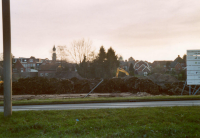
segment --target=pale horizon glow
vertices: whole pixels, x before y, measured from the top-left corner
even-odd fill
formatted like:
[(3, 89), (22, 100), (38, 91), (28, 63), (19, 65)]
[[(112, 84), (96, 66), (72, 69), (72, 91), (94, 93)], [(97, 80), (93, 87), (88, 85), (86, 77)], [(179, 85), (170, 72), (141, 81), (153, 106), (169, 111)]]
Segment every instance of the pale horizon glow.
[[(179, 55), (182, 57), (188, 49), (200, 49), (200, 1), (176, 0), (139, 0), (127, 0), (123, 1), (119, 0), (98, 0), (94, 1), (90, 0), (81, 1), (75, 0), (72, 1), (68, 0), (10, 0), (11, 4), (11, 38), (12, 52), (15, 57), (27, 57), (34, 56), (37, 58), (47, 58), (51, 59), (51, 54), (49, 51), (55, 46), (63, 45), (70, 46), (70, 43), (74, 40), (78, 40), (83, 38), (92, 40), (97, 53), (99, 50), (100, 46), (104, 46), (106, 50), (111, 47), (115, 50), (117, 54), (122, 55), (124, 60), (132, 57), (136, 60), (145, 60), (151, 62), (155, 60), (174, 60)], [(0, 43), (1, 43), (0, 54), (3, 50), (2, 33), (1, 32)], [(2, 27), (2, 16), (1, 18), (0, 24)]]

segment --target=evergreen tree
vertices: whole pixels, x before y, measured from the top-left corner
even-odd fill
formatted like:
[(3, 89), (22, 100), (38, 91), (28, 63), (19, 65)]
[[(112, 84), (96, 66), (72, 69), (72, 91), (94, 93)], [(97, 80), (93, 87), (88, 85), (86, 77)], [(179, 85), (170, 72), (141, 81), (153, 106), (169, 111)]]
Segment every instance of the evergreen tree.
[(133, 64), (131, 62), (129, 69), (129, 71), (134, 71)]
[(98, 56), (98, 61), (99, 63), (103, 63), (106, 58), (106, 52), (104, 47), (102, 46), (101, 45)]
[(107, 71), (107, 77), (113, 77), (115, 75), (117, 68), (119, 65), (119, 61), (116, 59), (118, 59), (117, 55), (116, 55), (114, 50), (113, 50), (111, 46), (108, 50), (107, 55), (106, 67)]
[(134, 76), (134, 71), (133, 64), (131, 62), (129, 69), (129, 74), (130, 76)]
[(80, 62), (79, 66), (77, 66), (77, 68), (79, 75), (81, 75), (83, 77), (87, 77), (87, 72), (88, 68), (87, 65), (86, 56), (84, 55), (83, 61)]
[(97, 58), (96, 63), (94, 63), (95, 67), (95, 76), (99, 78), (104, 78), (105, 72), (105, 67), (106, 53), (105, 48), (102, 46), (101, 45)]

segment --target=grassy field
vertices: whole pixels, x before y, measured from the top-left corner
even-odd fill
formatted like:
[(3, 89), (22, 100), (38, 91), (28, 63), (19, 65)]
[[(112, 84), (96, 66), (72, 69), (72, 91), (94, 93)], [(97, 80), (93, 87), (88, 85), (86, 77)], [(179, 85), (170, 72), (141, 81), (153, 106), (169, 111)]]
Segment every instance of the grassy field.
[[(84, 103), (101, 102), (118, 102), (141, 101), (161, 100), (184, 100), (189, 99), (194, 100), (200, 100), (200, 95), (190, 95), (192, 96), (187, 95), (185, 96), (158, 96), (140, 97), (118, 97), (96, 98), (89, 98), (91, 97), (85, 98), (81, 98), (57, 99), (41, 99), (23, 100), (13, 100), (13, 105), (26, 105), (43, 104), (51, 104), (68, 103)], [(3, 106), (3, 101), (0, 101), (0, 106)]]
[(45, 138), (60, 138), (65, 137), (67, 138), (72, 137), (82, 137), (86, 138), (88, 137), (97, 138), (104, 137), (102, 138), (125, 137), (134, 137), (138, 138), (139, 137), (144, 138), (155, 137), (159, 138), (164, 137), (171, 137), (175, 138), (186, 137), (186, 138), (193, 137), (200, 137), (200, 107), (196, 106), (191, 107), (166, 107), (144, 108), (109, 109), (89, 110), (78, 110), (56, 111), (23, 111), (13, 112), (13, 115), (10, 117), (4, 118), (2, 113), (0, 113), (0, 137), (6, 138), (9, 137), (32, 138), (36, 137)]

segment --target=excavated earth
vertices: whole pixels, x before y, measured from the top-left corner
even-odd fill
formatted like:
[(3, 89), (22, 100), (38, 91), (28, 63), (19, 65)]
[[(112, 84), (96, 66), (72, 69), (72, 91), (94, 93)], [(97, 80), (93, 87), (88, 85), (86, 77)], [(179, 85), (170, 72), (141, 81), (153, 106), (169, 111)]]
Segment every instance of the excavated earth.
[[(102, 83), (90, 94), (90, 97), (118, 97), (141, 96), (165, 95), (181, 95), (183, 89), (184, 83), (179, 81), (174, 77), (170, 75), (162, 74), (155, 74), (145, 77), (139, 77), (141, 78), (136, 77), (128, 76), (121, 78), (104, 79)], [(77, 98), (82, 98), (94, 88), (102, 79), (87, 79), (79, 78), (72, 77), (74, 78), (62, 80), (56, 79), (51, 79), (51, 80), (39, 78), (32, 78), (22, 79), (17, 82), (13, 83), (13, 94), (14, 92), (13, 98), (14, 100), (31, 99), (54, 99)], [(183, 90), (183, 95), (188, 95), (188, 87), (185, 87), (184, 92)], [(0, 90), (1, 95), (0, 96), (0, 100), (3, 100), (2, 91), (3, 87)]]

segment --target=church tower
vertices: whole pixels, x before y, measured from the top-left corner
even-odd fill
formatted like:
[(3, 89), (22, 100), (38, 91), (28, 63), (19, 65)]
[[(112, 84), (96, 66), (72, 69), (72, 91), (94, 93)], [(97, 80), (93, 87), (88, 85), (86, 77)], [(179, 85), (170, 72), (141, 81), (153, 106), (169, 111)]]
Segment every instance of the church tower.
[(54, 44), (52, 56), (52, 61), (56, 61), (56, 49)]

